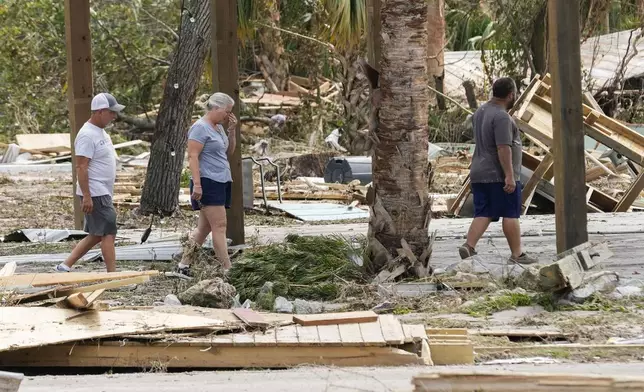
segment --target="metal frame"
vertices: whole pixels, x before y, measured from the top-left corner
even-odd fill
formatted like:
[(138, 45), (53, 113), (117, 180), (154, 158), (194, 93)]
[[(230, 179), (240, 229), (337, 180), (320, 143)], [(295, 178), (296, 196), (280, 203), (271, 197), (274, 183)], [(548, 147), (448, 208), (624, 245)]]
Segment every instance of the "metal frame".
[(279, 166), (276, 164), (268, 157), (256, 159), (252, 157), (243, 157), (241, 161), (247, 160), (251, 160), (255, 164), (259, 166), (260, 170), (260, 179), (263, 198), (267, 213), (269, 210), (265, 187), (264, 172), (264, 166), (259, 161), (265, 161), (271, 166), (275, 167), (277, 175), (277, 188), (279, 204), (283, 202), (282, 198), (281, 189), (280, 173)]

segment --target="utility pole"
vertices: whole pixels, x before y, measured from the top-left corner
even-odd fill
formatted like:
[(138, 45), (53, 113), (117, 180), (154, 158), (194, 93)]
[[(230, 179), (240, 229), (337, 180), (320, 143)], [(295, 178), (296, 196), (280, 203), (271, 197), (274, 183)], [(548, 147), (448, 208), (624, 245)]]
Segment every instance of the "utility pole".
[(89, 0), (64, 0), (67, 61), (68, 100), (69, 117), (71, 129), (70, 136), (72, 156), (72, 173), (75, 228), (79, 230), (83, 229), (83, 213), (81, 209), (80, 199), (76, 195), (76, 166), (74, 156), (74, 143), (78, 131), (91, 116), (91, 102), (93, 95), (92, 60), (91, 51), (90, 18), (90, 5)]
[[(212, 58), (212, 69), (213, 91), (227, 93), (235, 100), (234, 111), (235, 116), (239, 119), (240, 105), (238, 79), (238, 49), (237, 26), (237, 0), (211, 0), (211, 20), (212, 42), (211, 50)], [(238, 122), (236, 129), (236, 147), (230, 161), (231, 171), (233, 182), (231, 207), (227, 211), (227, 238), (232, 239), (234, 246), (245, 243), (241, 152), (241, 145), (240, 122)]]
[(557, 252), (559, 253), (588, 241), (585, 172), (584, 141), (584, 129), (582, 105), (580, 42), (579, 20), (580, 0), (548, 0), (550, 60), (550, 66), (552, 82), (552, 107), (555, 197)]

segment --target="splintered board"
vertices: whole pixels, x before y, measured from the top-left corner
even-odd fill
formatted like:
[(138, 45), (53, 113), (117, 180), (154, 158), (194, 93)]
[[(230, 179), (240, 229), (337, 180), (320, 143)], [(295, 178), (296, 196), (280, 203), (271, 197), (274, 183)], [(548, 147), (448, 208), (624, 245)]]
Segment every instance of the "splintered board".
[(114, 280), (142, 276), (152, 276), (159, 275), (159, 271), (145, 271), (141, 272), (131, 271), (123, 272), (99, 273), (79, 273), (73, 272), (52, 274), (54, 273), (46, 273), (26, 274), (14, 275), (6, 277), (0, 277), (0, 289), (9, 289), (30, 286), (37, 287), (46, 286), (65, 285)]
[(65, 133), (63, 134), (20, 134), (16, 135), (17, 144), (22, 148), (43, 152), (71, 152), (71, 141), (70, 134)]
[(97, 311), (90, 311), (83, 313), (72, 310), (54, 308), (0, 307), (0, 352), (5, 351), (85, 340), (143, 333), (207, 329), (218, 330), (227, 329), (222, 321), (200, 317), (165, 314), (147, 311), (116, 310), (103, 312)]
[(293, 316), (293, 321), (298, 324), (305, 326), (327, 325), (355, 323), (373, 322), (378, 320), (378, 315), (372, 311), (362, 311), (358, 312), (332, 313), (305, 315), (297, 315)]
[(453, 371), (455, 372), (420, 375), (413, 378), (414, 392), (441, 392), (445, 391), (456, 392), (514, 392), (518, 391), (527, 392), (538, 392), (542, 391), (555, 392), (606, 392), (629, 391), (640, 391), (644, 389), (644, 378), (617, 378), (602, 376), (593, 376), (564, 374), (560, 375), (532, 373), (477, 371)]

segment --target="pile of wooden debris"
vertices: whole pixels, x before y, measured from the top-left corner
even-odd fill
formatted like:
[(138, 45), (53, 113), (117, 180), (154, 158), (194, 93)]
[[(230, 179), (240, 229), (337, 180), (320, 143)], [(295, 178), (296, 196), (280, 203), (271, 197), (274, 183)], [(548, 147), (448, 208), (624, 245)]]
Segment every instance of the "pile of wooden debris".
[(7, 264), (0, 273), (0, 285), (3, 289), (5, 301), (0, 309), (0, 367), (40, 367), (211, 368), (287, 367), (310, 364), (342, 366), (383, 366), (432, 364), (429, 342), (424, 325), (404, 325), (393, 315), (378, 315), (370, 311), (312, 315), (290, 315), (259, 313), (249, 309), (213, 309), (183, 306), (139, 307), (110, 307), (97, 300), (105, 290), (143, 282), (158, 274), (158, 271), (105, 273), (28, 274), (14, 275), (15, 264)]

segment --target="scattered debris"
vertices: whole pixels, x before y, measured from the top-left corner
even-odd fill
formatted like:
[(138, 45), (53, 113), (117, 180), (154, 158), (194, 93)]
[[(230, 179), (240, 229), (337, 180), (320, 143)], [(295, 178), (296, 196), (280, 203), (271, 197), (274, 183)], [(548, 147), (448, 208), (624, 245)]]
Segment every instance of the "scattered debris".
[(0, 239), (3, 242), (30, 242), (53, 243), (68, 240), (80, 240), (84, 238), (88, 235), (86, 232), (79, 230), (75, 230), (39, 229), (21, 229), (8, 234)]
[(209, 280), (204, 280), (191, 287), (177, 296), (181, 303), (196, 306), (227, 309), (231, 307), (233, 303), (233, 298), (236, 293), (235, 287), (225, 282), (220, 278), (216, 278)]

